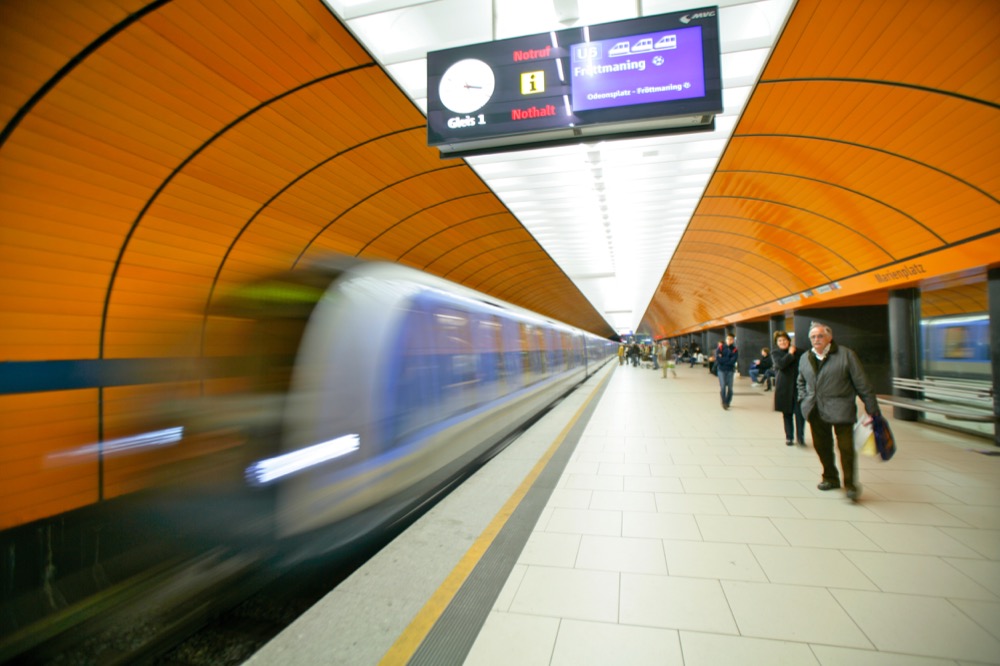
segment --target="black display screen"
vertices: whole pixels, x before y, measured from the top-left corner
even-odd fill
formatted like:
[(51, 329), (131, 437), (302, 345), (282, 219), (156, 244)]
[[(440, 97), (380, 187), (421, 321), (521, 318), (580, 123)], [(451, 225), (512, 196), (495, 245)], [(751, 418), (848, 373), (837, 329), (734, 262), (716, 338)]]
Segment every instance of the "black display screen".
[(545, 143), (580, 140), (609, 135), (707, 124), (722, 110), (718, 10), (712, 7), (540, 34), (428, 53), (428, 143), (447, 154), (480, 153)]

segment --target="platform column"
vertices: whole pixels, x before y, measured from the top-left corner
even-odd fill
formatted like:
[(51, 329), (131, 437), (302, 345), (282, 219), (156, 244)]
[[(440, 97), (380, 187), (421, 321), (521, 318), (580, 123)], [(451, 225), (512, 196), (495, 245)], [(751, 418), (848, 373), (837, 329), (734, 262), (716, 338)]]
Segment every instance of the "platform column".
[(780, 330), (784, 330), (785, 324), (785, 318), (784, 313), (780, 315), (774, 315), (770, 317), (769, 332), (769, 339), (773, 345), (775, 333)]
[[(909, 379), (917, 379), (919, 354), (918, 331), (920, 316), (920, 292), (916, 287), (889, 291), (888, 313), (892, 376)], [(898, 406), (893, 408), (894, 418), (905, 421), (918, 421), (918, 412)], [(901, 397), (922, 398), (915, 392), (893, 387), (892, 394)]]

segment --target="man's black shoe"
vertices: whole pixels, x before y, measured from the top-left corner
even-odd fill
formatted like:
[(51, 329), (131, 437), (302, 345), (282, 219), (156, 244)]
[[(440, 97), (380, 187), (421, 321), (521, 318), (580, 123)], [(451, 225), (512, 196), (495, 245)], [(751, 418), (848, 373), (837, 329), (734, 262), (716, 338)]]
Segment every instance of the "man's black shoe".
[(833, 482), (824, 480), (816, 486), (820, 491), (826, 491), (840, 488), (840, 484)]

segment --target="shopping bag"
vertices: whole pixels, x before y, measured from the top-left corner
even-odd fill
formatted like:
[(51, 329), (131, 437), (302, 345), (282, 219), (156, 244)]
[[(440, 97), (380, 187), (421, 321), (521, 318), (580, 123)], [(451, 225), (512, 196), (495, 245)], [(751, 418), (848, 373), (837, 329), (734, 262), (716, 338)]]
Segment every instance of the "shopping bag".
[(863, 419), (855, 423), (853, 436), (855, 449), (861, 454), (874, 457), (877, 452), (877, 448), (872, 423), (865, 424)]
[(874, 415), (872, 422), (872, 427), (878, 456), (884, 461), (891, 459), (897, 450), (895, 439), (888, 422), (880, 413)]

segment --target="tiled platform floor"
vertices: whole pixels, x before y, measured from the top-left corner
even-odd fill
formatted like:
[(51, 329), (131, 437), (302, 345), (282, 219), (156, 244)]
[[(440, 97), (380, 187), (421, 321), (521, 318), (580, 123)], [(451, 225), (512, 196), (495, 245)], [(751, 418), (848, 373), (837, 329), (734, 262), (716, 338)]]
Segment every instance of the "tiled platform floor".
[(862, 501), (853, 505), (839, 491), (819, 492), (819, 462), (811, 447), (785, 447), (781, 415), (772, 411), (772, 396), (738, 378), (732, 409), (721, 410), (716, 379), (701, 368), (678, 367), (678, 378), (665, 379), (652, 370), (618, 367), (564, 474), (466, 660), (470, 666), (682, 665), (687, 666), (753, 665), (894, 666), (1000, 664), (1000, 459), (976, 452), (993, 450), (990, 441), (921, 425), (891, 421), (901, 449), (890, 462), (861, 458)]

